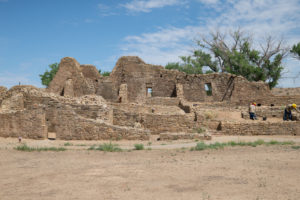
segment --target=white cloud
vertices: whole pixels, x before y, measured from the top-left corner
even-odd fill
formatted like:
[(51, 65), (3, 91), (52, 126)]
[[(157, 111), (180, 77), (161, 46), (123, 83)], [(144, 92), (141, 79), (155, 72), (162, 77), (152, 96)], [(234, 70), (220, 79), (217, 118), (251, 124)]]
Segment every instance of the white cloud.
[[(296, 0), (290, 0), (289, 2), (278, 0), (228, 0), (227, 3), (220, 3), (214, 0), (197, 0), (207, 4), (217, 4), (213, 7), (220, 15), (216, 17), (205, 16), (206, 23), (200, 23), (203, 25), (180, 27), (182, 28), (172, 27), (160, 28), (157, 32), (145, 33), (138, 35), (128, 36), (124, 39), (126, 43), (122, 46), (123, 54), (133, 55), (137, 55), (149, 63), (165, 65), (168, 62), (178, 61), (178, 56), (185, 55), (193, 49), (192, 44), (192, 40), (199, 35), (206, 35), (209, 31), (218, 29), (222, 31), (234, 30), (238, 27), (253, 34), (255, 41), (259, 41), (269, 35), (273, 35), (279, 38), (282, 36), (285, 38), (287, 45), (291, 45), (299, 41), (300, 23), (298, 22), (300, 17), (300, 2)], [(289, 60), (284, 63), (288, 72), (284, 75), (287, 77), (295, 77), (292, 75), (300, 73), (300, 62), (292, 62)], [(300, 79), (282, 79), (279, 86), (300, 86)], [(144, 12), (151, 10), (149, 6), (145, 6), (145, 2), (131, 9), (140, 10)], [(199, 16), (200, 19), (204, 16)]]
[(100, 14), (103, 16), (110, 16), (118, 14), (114, 12), (113, 12), (111, 7), (107, 5), (103, 4), (98, 3), (100, 4), (97, 5), (99, 12), (100, 10)]
[(129, 36), (125, 38), (125, 44), (122, 49), (124, 54), (131, 55), (136, 55), (141, 57), (145, 61), (152, 64), (160, 64), (164, 65), (170, 62), (174, 62), (179, 60), (178, 56), (183, 55), (187, 55), (191, 53), (192, 49), (191, 45), (193, 43), (190, 39), (198, 33), (204, 31), (199, 27), (194, 27), (190, 26), (183, 29), (179, 28), (171, 27), (167, 29), (161, 29), (160, 31), (153, 33), (146, 33), (139, 36)]
[(219, 0), (197, 0), (200, 2), (207, 5), (210, 5), (219, 3)]
[(177, 5), (185, 3), (185, 1), (179, 0), (134, 0), (128, 3), (120, 5), (124, 7), (128, 10), (132, 12), (150, 12), (152, 9), (157, 8), (161, 8), (166, 6), (170, 6)]

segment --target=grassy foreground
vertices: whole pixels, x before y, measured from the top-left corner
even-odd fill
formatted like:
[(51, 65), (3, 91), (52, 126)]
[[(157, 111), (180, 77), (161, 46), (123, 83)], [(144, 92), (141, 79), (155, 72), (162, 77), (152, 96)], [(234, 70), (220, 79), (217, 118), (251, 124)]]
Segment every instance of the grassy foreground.
[(123, 150), (117, 146), (119, 145), (110, 143), (105, 143), (103, 144), (102, 144), (97, 147), (95, 145), (91, 146), (88, 150), (95, 150), (109, 152), (119, 152)]
[(207, 149), (222, 149), (227, 146), (248, 146), (255, 147), (261, 145), (292, 145), (295, 143), (292, 141), (287, 141), (281, 142), (273, 140), (269, 141), (271, 142), (266, 142), (263, 140), (257, 140), (253, 142), (238, 142), (232, 141), (224, 143), (220, 143), (218, 142), (211, 144), (206, 144), (203, 142), (201, 142), (197, 143), (196, 147), (192, 147), (191, 150), (192, 151), (199, 151)]
[(67, 148), (60, 147), (56, 148), (58, 147), (30, 147), (25, 144), (24, 144), (20, 146), (15, 147), (17, 148), (14, 148), (19, 151), (31, 152), (36, 151), (40, 152), (41, 151), (65, 151), (66, 149)]

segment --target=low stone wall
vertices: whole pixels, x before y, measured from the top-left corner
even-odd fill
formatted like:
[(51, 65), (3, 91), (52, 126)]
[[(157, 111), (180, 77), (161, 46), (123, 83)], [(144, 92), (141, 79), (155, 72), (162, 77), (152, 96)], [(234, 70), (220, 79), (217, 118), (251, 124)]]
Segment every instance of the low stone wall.
[(1, 112), (0, 115), (0, 136), (3, 137), (18, 137), (20, 136), (24, 138), (39, 139), (43, 139), (47, 138), (47, 127), (45, 121), (45, 114), (43, 110), (41, 109), (38, 109), (29, 111), (28, 110), (11, 112)]
[(194, 139), (207, 140), (211, 140), (212, 137), (210, 135), (206, 134), (190, 133), (171, 133), (167, 132), (165, 133), (161, 133), (160, 136), (160, 140), (170, 140), (187, 139)]
[(151, 130), (152, 134), (158, 134), (164, 132), (193, 132), (193, 130), (197, 125), (194, 121), (194, 114), (178, 115), (162, 115), (148, 114), (144, 116), (143, 117), (143, 122), (141, 123), (144, 128)]
[[(257, 106), (256, 109), (256, 115), (259, 117), (263, 117), (272, 118), (270, 117), (277, 118), (283, 118), (285, 106)], [(248, 108), (244, 108), (242, 112), (242, 117), (246, 119), (248, 119), (250, 118), (248, 110)], [(296, 116), (296, 119), (300, 120), (300, 114), (294, 111), (292, 111), (293, 116)]]
[(269, 106), (272, 104), (276, 106), (285, 106), (288, 104), (297, 103), (295, 104), (300, 104), (300, 96), (271, 96), (268, 98), (257, 98), (246, 100), (240, 100), (239, 104), (242, 105), (248, 105), (253, 101), (254, 101), (258, 104), (260, 104), (264, 106)]
[(285, 122), (264, 122), (248, 121), (250, 122), (245, 122), (241, 123), (237, 122), (221, 122), (221, 132), (226, 135), (300, 135), (300, 122), (293, 121)]
[(150, 130), (152, 134), (158, 134), (162, 132), (191, 132), (199, 123), (194, 121), (194, 114), (172, 115), (149, 114), (145, 113), (137, 113), (127, 112), (122, 110), (114, 109), (113, 114), (113, 123), (114, 125), (134, 127), (138, 124), (143, 128)]
[(47, 126), (45, 110), (39, 108), (35, 110), (25, 110), (21, 111), (0, 113), (0, 137), (20, 137), (34, 139), (48, 139), (48, 132), (55, 133), (57, 139), (68, 140), (110, 140), (108, 139), (117, 140), (123, 139), (134, 140), (145, 140), (149, 139), (150, 131), (141, 129), (122, 127), (111, 125), (102, 121), (93, 120), (84, 118), (76, 114), (71, 110), (66, 109), (56, 110), (55, 121), (53, 127)]
[(173, 106), (177, 106), (179, 105), (179, 101), (181, 101), (177, 98), (165, 97), (149, 97), (151, 98), (146, 98), (146, 100), (145, 104), (148, 105), (156, 105)]
[[(69, 123), (61, 123), (56, 126), (56, 130), (57, 132), (56, 136), (58, 139), (69, 140), (118, 140), (122, 139), (133, 140), (149, 140), (150, 132), (146, 130), (133, 128), (123, 127), (118, 126), (114, 125), (110, 125), (106, 123), (100, 122), (79, 117), (79, 118), (73, 116), (72, 120), (69, 121)], [(70, 116), (66, 113), (59, 116), (59, 120), (68, 120)]]
[(130, 140), (133, 139), (140, 140), (144, 140), (149, 139), (150, 134), (148, 130), (139, 129), (130, 127), (122, 127), (110, 124), (108, 122), (104, 117), (98, 118), (95, 116), (87, 116), (88, 113), (96, 115), (97, 113), (96, 111), (92, 112), (87, 111), (90, 109), (97, 108), (94, 106), (88, 106), (84, 108), (88, 110), (78, 115), (75, 109), (74, 113), (74, 107), (67, 105), (61, 105), (59, 109), (56, 108), (53, 113), (51, 109), (47, 110), (48, 126), (48, 132), (56, 132), (56, 139), (73, 140), (106, 140), (111, 139), (115, 140), (126, 139)]

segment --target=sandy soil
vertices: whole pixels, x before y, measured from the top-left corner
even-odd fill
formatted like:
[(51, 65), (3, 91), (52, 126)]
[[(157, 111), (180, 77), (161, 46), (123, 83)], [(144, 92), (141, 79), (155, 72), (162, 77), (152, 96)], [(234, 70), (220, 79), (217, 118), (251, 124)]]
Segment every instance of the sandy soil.
[[(85, 151), (86, 146), (74, 146), (77, 144), (92, 144), (96, 141), (72, 141), (73, 146), (68, 146), (69, 151), (61, 152), (19, 152), (10, 147), (18, 145), (15, 139), (6, 139), (0, 138), (0, 200), (21, 199), (115, 199), (176, 199), (221, 200), (228, 199), (232, 200), (267, 199), (300, 200), (300, 149), (296, 150), (288, 146), (229, 147), (222, 150), (191, 151), (187, 149), (177, 148), (187, 144), (194, 144), (194, 141), (177, 141), (164, 143), (154, 142), (151, 146), (162, 147), (158, 150), (150, 150), (108, 153), (96, 151)], [(215, 137), (213, 142), (218, 141), (240, 140), (247, 141), (259, 139), (293, 140), (300, 144), (299, 137), (280, 137), (275, 137)], [(66, 141), (41, 141), (27, 140), (27, 144), (43, 146), (47, 145), (60, 146)], [(122, 147), (130, 146), (137, 141), (118, 141)]]

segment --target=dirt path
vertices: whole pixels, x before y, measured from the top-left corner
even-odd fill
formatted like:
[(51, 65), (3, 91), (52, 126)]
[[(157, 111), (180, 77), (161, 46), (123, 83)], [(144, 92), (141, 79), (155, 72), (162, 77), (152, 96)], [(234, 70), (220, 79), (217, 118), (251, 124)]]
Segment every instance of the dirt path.
[[(223, 150), (190, 151), (181, 149), (151, 150), (108, 153), (96, 151), (76, 150), (71, 150), (63, 152), (21, 152), (8, 148), (3, 148), (3, 140), (0, 140), (2, 147), (0, 151), (0, 200), (20, 199), (24, 200), (47, 199), (131, 199), (162, 199), (166, 200), (170, 199), (225, 200), (223, 199), (238, 200), (261, 199), (296, 200), (300, 199), (300, 149), (296, 150), (288, 146), (227, 147)], [(190, 144), (192, 143), (180, 143), (162, 145), (154, 143), (160, 147), (170, 145)], [(218, 141), (232, 140), (232, 138), (219, 137)], [(130, 145), (123, 141), (119, 145)], [(280, 140), (292, 140), (284, 137)], [(298, 143), (299, 138), (294, 138)]]
[[(200, 141), (196, 140), (184, 140), (162, 141), (158, 141), (156, 140), (158, 136), (154, 136), (148, 141), (133, 140), (109, 141), (92, 141), (74, 140), (70, 141), (58, 140), (41, 140), (23, 139), (21, 144), (26, 144), (32, 147), (64, 147), (70, 150), (83, 150), (88, 148), (93, 145), (98, 145), (111, 142), (119, 145), (123, 149), (134, 149), (134, 144), (144, 144), (145, 148), (158, 149), (173, 149), (188, 148), (193, 147)], [(213, 136), (212, 140), (204, 141), (206, 143), (225, 142), (234, 141), (238, 142), (239, 141), (251, 142), (260, 139), (267, 141), (275, 140), (278, 141), (293, 141), (300, 144), (300, 136)], [(20, 144), (17, 138), (0, 138), (0, 149), (12, 149)], [(69, 144), (68, 147), (64, 145)]]

